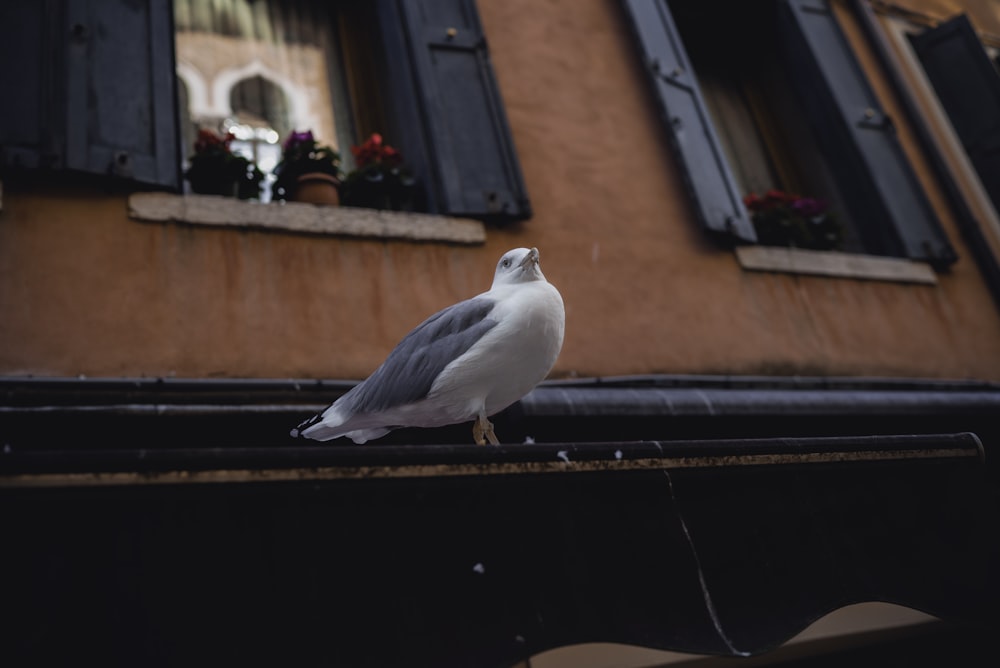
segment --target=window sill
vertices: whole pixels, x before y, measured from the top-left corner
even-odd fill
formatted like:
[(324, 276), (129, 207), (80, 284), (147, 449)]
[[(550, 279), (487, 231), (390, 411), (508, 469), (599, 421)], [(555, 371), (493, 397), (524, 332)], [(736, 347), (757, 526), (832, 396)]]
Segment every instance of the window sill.
[(485, 226), (480, 221), (426, 214), (346, 207), (319, 206), (302, 203), (259, 203), (207, 195), (177, 195), (161, 193), (136, 193), (129, 196), (129, 215), (134, 219), (146, 222), (172, 222), (196, 225), (291, 232), (318, 235), (444, 242), (471, 245), (483, 244), (486, 240)]
[(937, 277), (929, 265), (904, 259), (862, 255), (837, 252), (758, 246), (743, 246), (736, 249), (736, 255), (741, 267), (746, 270), (800, 274), (868, 280), (936, 285)]

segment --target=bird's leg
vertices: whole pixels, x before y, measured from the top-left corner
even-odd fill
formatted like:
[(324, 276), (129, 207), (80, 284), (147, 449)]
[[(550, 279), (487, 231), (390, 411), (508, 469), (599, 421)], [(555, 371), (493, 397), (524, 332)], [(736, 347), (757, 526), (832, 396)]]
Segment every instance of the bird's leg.
[(486, 419), (485, 424), (486, 424), (485, 435), (490, 444), (496, 446), (501, 445), (494, 431), (493, 423)]
[(473, 427), (473, 433), (474, 439), (477, 445), (486, 445), (487, 439), (491, 445), (500, 445), (499, 441), (494, 432), (493, 424), (489, 421), (484, 413), (480, 413)]

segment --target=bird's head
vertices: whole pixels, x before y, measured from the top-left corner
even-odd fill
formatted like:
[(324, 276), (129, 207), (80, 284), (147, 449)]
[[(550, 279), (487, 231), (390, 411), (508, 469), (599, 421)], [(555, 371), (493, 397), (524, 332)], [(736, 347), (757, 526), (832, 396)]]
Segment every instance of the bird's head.
[(497, 265), (493, 282), (493, 288), (502, 285), (509, 285), (534, 281), (542, 281), (546, 280), (540, 269), (539, 260), (539, 253), (537, 248), (518, 248), (509, 251), (502, 256)]

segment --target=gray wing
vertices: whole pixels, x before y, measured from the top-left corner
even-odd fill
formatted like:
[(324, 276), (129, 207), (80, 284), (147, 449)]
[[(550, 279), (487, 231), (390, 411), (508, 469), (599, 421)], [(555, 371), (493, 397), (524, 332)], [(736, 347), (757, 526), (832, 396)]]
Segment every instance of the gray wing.
[(468, 351), (482, 336), (496, 325), (497, 321), (488, 317), (494, 306), (495, 301), (482, 297), (476, 297), (453, 305), (431, 316), (408, 334), (395, 348), (379, 368), (367, 379), (343, 396), (341, 404), (345, 404), (353, 414), (376, 412), (390, 407), (411, 403), (426, 397), (435, 379), (448, 364)]

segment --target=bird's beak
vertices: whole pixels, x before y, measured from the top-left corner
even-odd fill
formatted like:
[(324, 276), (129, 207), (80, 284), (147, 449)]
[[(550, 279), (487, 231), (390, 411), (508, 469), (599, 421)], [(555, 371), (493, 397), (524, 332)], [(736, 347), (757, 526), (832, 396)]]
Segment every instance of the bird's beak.
[(530, 251), (525, 257), (522, 261), (520, 266), (526, 269), (533, 265), (538, 265), (539, 261), (539, 252), (537, 248), (533, 247)]

